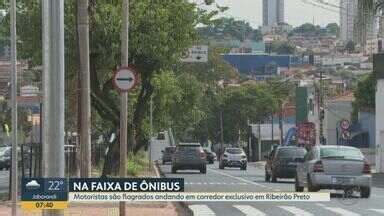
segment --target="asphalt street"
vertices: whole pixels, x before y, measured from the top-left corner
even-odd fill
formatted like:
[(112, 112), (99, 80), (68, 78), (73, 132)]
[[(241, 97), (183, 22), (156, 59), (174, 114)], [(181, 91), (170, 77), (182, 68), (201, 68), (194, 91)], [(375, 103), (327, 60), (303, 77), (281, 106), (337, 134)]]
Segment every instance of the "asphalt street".
[[(185, 203), (195, 216), (209, 215), (232, 216), (243, 215), (252, 216), (275, 215), (298, 215), (302, 216), (319, 215), (343, 215), (348, 216), (371, 215), (384, 215), (384, 188), (373, 187), (371, 197), (367, 199), (355, 198), (345, 198), (341, 192), (335, 191), (331, 191), (331, 202), (230, 202), (211, 202), (201, 203), (197, 202), (191, 203)], [(170, 164), (160, 166), (161, 172), (167, 177), (180, 177), (185, 179), (185, 191), (192, 192), (290, 192), (294, 192), (294, 179), (281, 179), (276, 183), (264, 182), (264, 168), (249, 165), (246, 171), (236, 168), (226, 168), (223, 170), (218, 169), (218, 162), (214, 164), (208, 165), (207, 174), (201, 174), (197, 171), (192, 170), (178, 171), (177, 174), (171, 174), (171, 168)]]

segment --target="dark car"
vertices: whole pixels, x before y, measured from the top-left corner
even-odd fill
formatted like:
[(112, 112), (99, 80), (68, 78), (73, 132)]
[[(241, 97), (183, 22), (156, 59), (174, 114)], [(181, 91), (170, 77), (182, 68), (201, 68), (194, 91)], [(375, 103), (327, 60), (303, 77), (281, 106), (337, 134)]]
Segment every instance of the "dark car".
[(270, 154), (266, 157), (267, 161), (265, 167), (265, 181), (269, 181), (276, 182), (278, 178), (295, 178), (296, 174), (296, 167), (297, 165), (295, 161), (298, 158), (304, 158), (306, 151), (304, 148), (293, 146), (286, 146), (284, 147), (278, 147), (273, 149)]
[(178, 169), (179, 170), (195, 169), (200, 170), (201, 173), (206, 173), (206, 155), (203, 149), (199, 143), (181, 143), (176, 146), (176, 149), (172, 157), (172, 173), (176, 173)]
[(9, 146), (2, 146), (4, 147), (0, 147), (0, 170), (6, 169), (6, 170), (10, 169), (11, 165), (11, 147)]
[(162, 156), (162, 162), (163, 166), (166, 162), (171, 162), (172, 160), (172, 155), (174, 152), (176, 147), (174, 146), (169, 146), (165, 148), (162, 152), (163, 153)]
[(208, 148), (205, 148), (203, 149), (206, 155), (206, 159), (208, 163), (213, 164), (216, 159), (216, 154), (213, 152)]

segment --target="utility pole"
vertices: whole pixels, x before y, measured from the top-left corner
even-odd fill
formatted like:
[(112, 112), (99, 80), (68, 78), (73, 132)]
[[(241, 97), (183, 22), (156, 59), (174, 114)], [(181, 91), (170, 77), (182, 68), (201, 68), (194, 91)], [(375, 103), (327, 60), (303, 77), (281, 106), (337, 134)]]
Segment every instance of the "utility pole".
[[(64, 0), (43, 0), (43, 70), (43, 89), (44, 112), (43, 121), (43, 141), (44, 177), (53, 178), (64, 178), (64, 169), (65, 165), (64, 154), (64, 101), (65, 97), (64, 90), (64, 31)], [(65, 211), (61, 210), (44, 210), (44, 215), (63, 215)]]
[(282, 101), (280, 101), (279, 104), (279, 110), (280, 108), (279, 117), (279, 122), (280, 138), (280, 145), (282, 145), (284, 141), (284, 137), (283, 124), (283, 112), (284, 112), (283, 110), (284, 106)]
[(258, 161), (261, 161), (261, 143), (262, 145), (261, 138), (261, 125), (259, 120), (258, 127)]
[(148, 150), (149, 154), (149, 170), (151, 170), (152, 160), (151, 155), (151, 151), (152, 145), (151, 147), (152, 142), (153, 132), (153, 97), (151, 94), (150, 101), (150, 138)]
[(89, 19), (88, 14), (89, 0), (77, 0), (77, 28), (78, 36), (77, 34), (78, 46), (79, 58), (80, 98), (80, 125), (81, 125), (79, 133), (80, 138), (81, 166), (80, 174), (83, 178), (91, 176), (91, 137), (90, 133), (91, 127), (91, 112), (90, 85), (90, 77), (89, 42)]
[(274, 116), (272, 115), (274, 115), (272, 111), (271, 118), (271, 142), (273, 146), (274, 138)]
[(223, 148), (224, 138), (223, 134), (224, 136), (223, 131), (223, 112), (221, 109), (220, 114), (220, 132), (221, 130), (220, 134), (221, 136), (220, 151), (220, 155), (223, 151)]
[(325, 144), (323, 142), (323, 113), (324, 109), (323, 100), (323, 72), (324, 71), (320, 70), (320, 78), (319, 95), (319, 141), (321, 145)]
[[(120, 177), (124, 178), (127, 174), (127, 145), (128, 113), (128, 109), (127, 105), (128, 101), (128, 92), (121, 92), (121, 100), (120, 123)], [(121, 67), (128, 67), (129, 43), (129, 0), (122, 0), (122, 16), (121, 39)], [(119, 210), (120, 216), (126, 216), (125, 207), (125, 202), (119, 202)]]
[(17, 136), (17, 56), (16, 39), (17, 41), (16, 34), (16, 0), (11, 0), (10, 11), (10, 18), (11, 24), (10, 28), (11, 36), (11, 89), (12, 111), (12, 159), (11, 166), (12, 170), (11, 181), (11, 185), (12, 191), (11, 195), (12, 199), (12, 215), (15, 216), (17, 215), (17, 209), (18, 187), (18, 160), (17, 155), (18, 157), (17, 150), (18, 143)]

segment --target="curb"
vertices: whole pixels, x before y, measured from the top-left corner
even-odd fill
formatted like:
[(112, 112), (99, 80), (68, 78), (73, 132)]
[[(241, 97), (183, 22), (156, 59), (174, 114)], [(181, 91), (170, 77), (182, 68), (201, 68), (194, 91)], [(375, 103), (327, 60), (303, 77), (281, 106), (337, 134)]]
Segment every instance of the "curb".
[[(171, 203), (176, 209), (176, 211), (178, 215), (187, 216), (193, 216), (193, 213), (184, 202), (171, 202)], [(161, 170), (158, 163), (155, 163), (154, 166), (158, 173), (159, 173), (159, 177), (161, 177), (165, 178), (165, 175)]]

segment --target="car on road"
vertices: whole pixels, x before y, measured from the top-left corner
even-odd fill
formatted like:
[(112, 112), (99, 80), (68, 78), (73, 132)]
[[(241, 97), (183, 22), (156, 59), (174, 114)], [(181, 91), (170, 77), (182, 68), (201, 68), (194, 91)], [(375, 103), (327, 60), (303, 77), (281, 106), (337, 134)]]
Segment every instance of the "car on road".
[(216, 159), (217, 159), (216, 157), (216, 153), (215, 153), (208, 148), (203, 148), (204, 151), (206, 155), (206, 159), (208, 163), (213, 164)]
[(166, 147), (163, 151), (162, 149), (162, 163), (163, 165), (168, 162), (172, 162), (172, 155), (174, 152), (176, 147), (174, 146), (170, 146)]
[(206, 155), (203, 149), (199, 143), (179, 143), (176, 147), (175, 151), (172, 156), (172, 173), (176, 173), (178, 169), (179, 170), (183, 170), (194, 169), (200, 170), (201, 173), (206, 173), (207, 168), (206, 167)]
[(277, 182), (277, 178), (295, 178), (296, 174), (296, 161), (295, 163), (296, 158), (304, 158), (306, 151), (304, 148), (295, 146), (282, 146), (273, 149), (270, 154), (266, 158), (267, 160), (265, 166), (265, 181), (270, 182), (268, 181)]
[(241, 170), (246, 170), (247, 166), (247, 159), (246, 155), (243, 150), (244, 149), (238, 148), (225, 148), (225, 149), (221, 157), (220, 158), (219, 165), (219, 169), (223, 169), (226, 167), (240, 167)]
[(348, 146), (326, 145), (323, 146), (315, 146), (307, 153), (303, 159), (297, 159), (298, 164), (297, 169), (297, 174), (295, 184), (295, 190), (299, 192), (303, 191), (305, 186), (307, 187), (309, 192), (315, 192), (324, 189), (344, 190), (347, 194), (350, 191), (359, 191), (362, 198), (369, 198), (371, 191), (371, 166), (366, 162), (365, 158), (360, 149)]
[(6, 170), (10, 169), (11, 165), (11, 146), (4, 146), (0, 147), (0, 170), (6, 169)]

